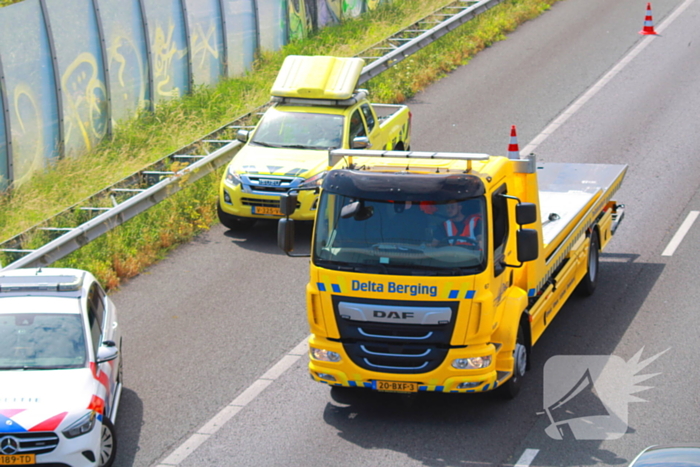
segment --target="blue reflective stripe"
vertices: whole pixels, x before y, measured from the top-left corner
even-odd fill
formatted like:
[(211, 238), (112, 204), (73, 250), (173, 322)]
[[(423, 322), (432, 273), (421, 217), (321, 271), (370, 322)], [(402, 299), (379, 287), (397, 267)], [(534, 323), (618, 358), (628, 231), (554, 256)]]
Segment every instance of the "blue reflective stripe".
[(535, 289), (529, 289), (528, 294), (529, 297), (531, 297), (535, 296)]
[(371, 388), (369, 389), (373, 388), (373, 387), (372, 383), (364, 382), (363, 384), (365, 388)]
[(325, 283), (319, 282), (317, 284), (319, 291), (324, 292), (326, 291)]
[(348, 381), (349, 385), (352, 387), (357, 387), (357, 383), (354, 381)]
[(438, 392), (442, 392), (444, 390), (444, 386), (436, 386), (435, 391)]
[(466, 292), (465, 297), (467, 299), (473, 299), (475, 295), (476, 291), (474, 290), (470, 290)]
[(454, 299), (458, 298), (459, 291), (457, 290), (452, 290), (451, 292), (450, 290), (449, 297), (450, 299)]
[(427, 386), (419, 386), (418, 389), (418, 391), (427, 391)]
[(341, 291), (340, 286), (337, 284), (331, 284), (331, 285), (333, 292), (338, 293), (342, 292)]

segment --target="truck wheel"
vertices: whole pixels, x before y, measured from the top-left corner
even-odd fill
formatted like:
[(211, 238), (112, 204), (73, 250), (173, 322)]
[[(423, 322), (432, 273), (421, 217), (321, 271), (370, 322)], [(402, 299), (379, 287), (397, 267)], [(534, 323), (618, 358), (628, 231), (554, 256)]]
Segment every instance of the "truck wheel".
[(529, 358), (527, 346), (525, 344), (524, 333), (521, 325), (519, 328), (516, 342), (516, 346), (513, 355), (514, 360), (513, 375), (499, 389), (501, 395), (508, 399), (514, 399), (520, 391), (522, 384), (522, 380), (527, 370), (528, 358)]
[(229, 229), (235, 231), (245, 231), (251, 229), (256, 222), (256, 219), (250, 218), (246, 218), (232, 215), (227, 213), (222, 210), (219, 203), (217, 203), (217, 210), (219, 219), (222, 224)]
[(581, 294), (585, 296), (589, 296), (593, 294), (596, 288), (598, 282), (599, 262), (599, 240), (597, 230), (594, 229), (590, 236), (590, 240), (588, 258), (587, 272), (580, 283), (578, 289)]

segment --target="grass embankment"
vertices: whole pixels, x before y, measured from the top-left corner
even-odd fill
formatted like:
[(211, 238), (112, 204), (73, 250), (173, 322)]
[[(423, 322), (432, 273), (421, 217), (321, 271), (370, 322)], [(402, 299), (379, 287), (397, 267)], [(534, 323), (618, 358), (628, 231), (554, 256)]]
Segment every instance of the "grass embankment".
[(23, 0), (0, 0), (0, 7), (8, 6), (15, 3), (18, 3)]
[[(160, 105), (156, 111), (120, 125), (113, 139), (102, 144), (92, 154), (76, 159), (64, 159), (51, 171), (37, 176), (10, 194), (0, 198), (0, 239), (9, 238), (140, 169), (267, 101), (270, 87), (285, 56), (290, 54), (352, 56), (450, 2), (443, 0), (395, 0), (360, 18), (323, 29), (308, 39), (287, 45), (280, 52), (263, 54), (256, 62), (253, 70), (244, 77), (226, 81), (213, 88), (200, 89), (181, 100)], [(116, 288), (121, 280), (134, 276), (161, 258), (173, 247), (187, 241), (216, 222), (217, 188), (221, 174), (217, 173), (202, 180), (54, 264), (91, 270), (110, 289)], [(480, 50), (499, 40), (522, 23), (539, 15), (559, 0), (509, 0), (464, 25), (418, 53), (364, 85), (375, 102), (400, 103), (447, 73), (464, 64)]]

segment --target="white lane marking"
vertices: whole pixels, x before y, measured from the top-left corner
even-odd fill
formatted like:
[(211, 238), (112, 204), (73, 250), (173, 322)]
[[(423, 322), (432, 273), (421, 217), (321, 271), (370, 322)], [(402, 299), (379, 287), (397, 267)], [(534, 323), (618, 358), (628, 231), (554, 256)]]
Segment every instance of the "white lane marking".
[(179, 446), (163, 460), (155, 465), (159, 467), (168, 467), (177, 466), (181, 463), (202, 444), (206, 441), (248, 404), (252, 401), (304, 355), (308, 353), (308, 336), (291, 350), (231, 402)]
[(540, 450), (536, 449), (526, 449), (514, 466), (515, 467), (529, 467)]
[(662, 256), (672, 256), (676, 249), (680, 244), (690, 229), (700, 213), (700, 211), (691, 211), (686, 218), (663, 252), (662, 251)]
[[(633, 49), (615, 65), (597, 82), (567, 108), (520, 152), (521, 156), (528, 155), (532, 153), (543, 141), (561, 126), (604, 87), (609, 82), (621, 71), (640, 53), (648, 46), (655, 36), (648, 35)], [(666, 18), (660, 26), (655, 28), (656, 32), (659, 33), (666, 29), (694, 0), (687, 0), (674, 11)]]

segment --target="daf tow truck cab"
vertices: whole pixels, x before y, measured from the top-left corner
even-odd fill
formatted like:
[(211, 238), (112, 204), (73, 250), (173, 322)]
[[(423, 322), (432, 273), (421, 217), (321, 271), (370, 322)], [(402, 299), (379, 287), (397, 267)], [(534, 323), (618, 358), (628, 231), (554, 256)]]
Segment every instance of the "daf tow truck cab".
[[(311, 246), (310, 280), (306, 288), (307, 314), (311, 332), (309, 369), (313, 379), (332, 386), (368, 388), (372, 390), (406, 393), (422, 391), (453, 392), (479, 392), (499, 389), (510, 398), (517, 395), (530, 360), (531, 350), (575, 289), (591, 295), (598, 281), (598, 258), (623, 218), (624, 207), (611, 198), (624, 178), (627, 165), (537, 163), (534, 155), (521, 159), (474, 154), (336, 150), (329, 152), (331, 170), (323, 182)], [(289, 255), (293, 255), (293, 219), (280, 220), (278, 243)], [(290, 214), (296, 206), (293, 192), (282, 201), (283, 212)]]

